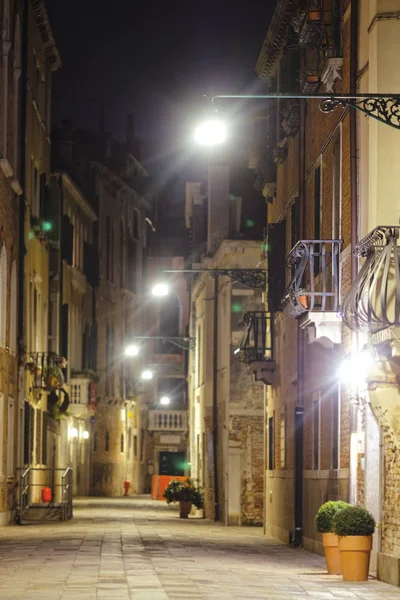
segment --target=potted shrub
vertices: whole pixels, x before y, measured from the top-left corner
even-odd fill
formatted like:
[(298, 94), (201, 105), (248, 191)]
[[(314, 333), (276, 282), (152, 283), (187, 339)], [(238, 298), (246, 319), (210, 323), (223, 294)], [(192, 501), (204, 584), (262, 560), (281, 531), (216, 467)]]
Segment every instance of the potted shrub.
[(321, 8), (318, 6), (312, 6), (309, 10), (307, 14), (307, 21), (309, 22), (313, 22), (320, 21), (321, 19)]
[(63, 375), (59, 367), (51, 365), (48, 365), (44, 371), (44, 380), (46, 388), (51, 389), (49, 390), (56, 389), (62, 387), (64, 382)]
[(334, 533), (332, 524), (333, 518), (338, 511), (349, 506), (349, 504), (343, 501), (328, 501), (321, 506), (318, 511), (315, 518), (315, 523), (318, 531), (322, 536), (322, 542), (324, 547), (328, 574), (342, 574), (340, 551), (338, 545), (338, 536)]
[(372, 535), (375, 529), (375, 521), (373, 516), (363, 507), (351, 505), (337, 512), (333, 518), (332, 524), (333, 530), (339, 537), (339, 548), (341, 556), (341, 560), (343, 577), (344, 581), (364, 581), (368, 580), (370, 557), (372, 546)]
[(164, 498), (166, 498), (168, 504), (172, 502), (179, 502), (180, 512), (180, 518), (188, 518), (192, 505), (195, 505), (197, 509), (203, 508), (203, 495), (199, 487), (193, 484), (190, 478), (187, 478), (184, 482), (173, 480), (167, 486), (163, 493)]

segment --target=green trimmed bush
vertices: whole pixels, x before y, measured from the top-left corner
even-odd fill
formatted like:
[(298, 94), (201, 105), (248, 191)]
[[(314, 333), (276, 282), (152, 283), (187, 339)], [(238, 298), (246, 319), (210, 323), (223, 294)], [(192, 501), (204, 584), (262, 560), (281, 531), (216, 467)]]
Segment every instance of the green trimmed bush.
[(163, 493), (163, 497), (167, 500), (167, 503), (183, 501), (188, 501), (195, 505), (197, 509), (202, 509), (204, 501), (202, 492), (198, 486), (194, 485), (191, 479), (188, 478), (183, 482), (176, 480), (171, 480)]
[(349, 505), (349, 506), (339, 511), (334, 515), (332, 523), (334, 533), (340, 536), (369, 536), (373, 534), (376, 526), (374, 518), (367, 510), (362, 507)]
[(332, 522), (333, 518), (338, 511), (347, 507), (350, 506), (347, 502), (341, 501), (329, 501), (321, 505), (315, 517), (315, 522), (317, 529), (318, 533), (333, 533)]

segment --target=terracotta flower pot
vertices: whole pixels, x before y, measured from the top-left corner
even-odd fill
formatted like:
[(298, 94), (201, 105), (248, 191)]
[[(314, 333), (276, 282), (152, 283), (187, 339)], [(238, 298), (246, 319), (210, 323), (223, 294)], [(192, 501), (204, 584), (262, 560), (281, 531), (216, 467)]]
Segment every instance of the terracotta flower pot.
[(307, 83), (317, 83), (319, 80), (319, 75), (313, 74), (307, 74), (306, 79)]
[(319, 21), (321, 18), (321, 10), (319, 9), (313, 9), (308, 12), (307, 19), (310, 23), (311, 20), (312, 22)]
[(339, 544), (339, 540), (337, 535), (333, 533), (322, 533), (322, 542), (324, 547), (327, 567), (328, 574), (342, 574), (341, 558), (339, 549), (338, 544)]
[(341, 556), (342, 572), (344, 581), (367, 581), (369, 572), (370, 555), (372, 547), (372, 536), (339, 536), (339, 548)]
[(298, 298), (299, 302), (303, 308), (308, 309), (308, 303), (309, 299), (308, 296), (304, 295), (299, 295)]
[(181, 500), (179, 501), (180, 513), (180, 518), (188, 518), (189, 515), (191, 510), (192, 504), (192, 502), (188, 501)]

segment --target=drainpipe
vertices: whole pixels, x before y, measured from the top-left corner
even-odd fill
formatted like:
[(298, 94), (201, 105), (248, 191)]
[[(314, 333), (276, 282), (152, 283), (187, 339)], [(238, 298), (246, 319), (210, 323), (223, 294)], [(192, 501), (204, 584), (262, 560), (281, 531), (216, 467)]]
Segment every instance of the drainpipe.
[(20, 168), (19, 179), (23, 192), (20, 197), (19, 216), (19, 246), (18, 269), (18, 338), (20, 346), (24, 343), (25, 339), (24, 317), (25, 283), (24, 273), (26, 249), (25, 246), (25, 230), (26, 196), (25, 191), (26, 181), (25, 172), (26, 150), (25, 146), (26, 130), (27, 92), (28, 28), (28, 16), (29, 4), (28, 0), (24, 0), (23, 6), (22, 23), (22, 50), (21, 79), (20, 86), (21, 90), (20, 123), (21, 123), (19, 140), (20, 150)]
[(214, 281), (214, 312), (213, 335), (213, 404), (212, 408), (213, 422), (213, 447), (214, 469), (214, 520), (218, 522), (220, 517), (219, 494), (218, 465), (218, 445), (217, 441), (218, 433), (218, 407), (217, 402), (218, 396), (217, 392), (218, 382), (217, 378), (218, 374), (218, 302), (219, 276), (216, 274)]
[[(354, 250), (358, 237), (358, 198), (357, 165), (357, 111), (350, 109), (350, 166), (351, 188), (351, 249)], [(350, 58), (350, 93), (354, 95), (357, 91), (358, 51), (358, 0), (351, 0), (351, 35)], [(357, 257), (352, 254), (351, 265), (352, 282), (356, 278), (358, 269)]]

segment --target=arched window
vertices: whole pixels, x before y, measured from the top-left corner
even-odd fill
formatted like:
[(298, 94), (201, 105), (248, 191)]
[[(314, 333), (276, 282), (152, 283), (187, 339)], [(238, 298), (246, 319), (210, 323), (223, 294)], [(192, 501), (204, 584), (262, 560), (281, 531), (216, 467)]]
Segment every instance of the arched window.
[(13, 155), (13, 162), (14, 178), (19, 179), (20, 175), (19, 152), (19, 134), (20, 136), (19, 126), (20, 96), (21, 59), (21, 32), (19, 15), (17, 15), (16, 20), (14, 38), (13, 76)]
[(6, 346), (6, 335), (7, 313), (7, 261), (5, 244), (3, 244), (0, 254), (0, 347), (5, 348)]
[(16, 261), (13, 261), (12, 265), (11, 274), (11, 284), (10, 307), (10, 340), (9, 342), (10, 352), (12, 356), (15, 356), (17, 351), (17, 274)]
[(124, 435), (122, 432), (120, 440), (120, 452), (123, 453), (124, 451)]
[[(180, 333), (180, 306), (178, 298), (175, 295), (171, 294), (160, 304), (159, 315), (159, 336), (164, 337), (179, 337)], [(181, 352), (181, 350), (173, 344), (161, 342), (159, 346), (159, 352), (163, 354), (177, 354)]]
[(106, 431), (105, 438), (105, 451), (108, 452), (109, 450), (109, 446), (110, 440), (109, 431)]

